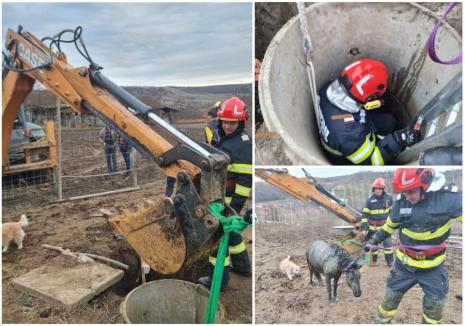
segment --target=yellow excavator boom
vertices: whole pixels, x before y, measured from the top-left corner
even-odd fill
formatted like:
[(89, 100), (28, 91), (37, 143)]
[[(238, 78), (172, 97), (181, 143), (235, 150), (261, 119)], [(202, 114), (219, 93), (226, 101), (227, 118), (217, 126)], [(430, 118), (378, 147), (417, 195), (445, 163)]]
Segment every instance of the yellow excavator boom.
[(255, 174), (263, 180), (288, 193), (298, 199), (304, 202), (313, 201), (325, 207), (331, 211), (336, 215), (348, 223), (355, 224), (357, 223), (361, 214), (355, 210), (342, 203), (337, 201), (329, 196), (316, 182), (314, 179), (296, 177), (288, 173), (287, 170), (259, 169), (255, 169)]
[[(78, 113), (86, 111), (96, 115), (141, 153), (163, 169), (166, 175), (177, 177), (177, 187), (175, 195), (171, 198), (161, 198), (152, 205), (145, 205), (134, 212), (127, 211), (109, 219), (110, 224), (125, 237), (143, 259), (154, 269), (161, 273), (169, 274), (177, 272), (186, 264), (206, 256), (219, 238), (222, 231), (216, 218), (209, 209), (210, 203), (217, 201), (224, 202), (224, 196), (227, 168), (229, 159), (228, 155), (206, 144), (196, 142), (176, 129), (153, 112), (153, 108), (149, 107), (104, 76), (101, 67), (92, 61), (81, 37), (82, 31), (81, 26), (74, 30), (65, 30), (53, 37), (46, 37), (41, 40), (19, 27), (17, 31), (9, 29), (6, 36), (2, 76), (2, 93), (3, 97), (2, 116), (2, 137), (3, 163), (8, 162), (8, 152), (14, 119), (21, 105), (32, 90), (36, 80)], [(89, 67), (74, 67), (68, 63), (66, 55), (61, 51), (60, 44), (65, 33), (72, 33), (75, 44), (85, 59), (90, 63)]]

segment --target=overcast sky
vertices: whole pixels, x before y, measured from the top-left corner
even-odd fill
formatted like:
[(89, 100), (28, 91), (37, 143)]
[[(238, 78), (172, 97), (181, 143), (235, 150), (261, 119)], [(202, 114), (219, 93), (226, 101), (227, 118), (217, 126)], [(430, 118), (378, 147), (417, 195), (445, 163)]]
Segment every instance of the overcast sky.
[[(121, 86), (191, 86), (242, 83), (252, 82), (252, 7), (249, 3), (78, 3), (2, 3), (2, 44), (8, 28), (16, 29), (19, 24), (39, 38), (54, 35), (64, 29), (75, 29), (78, 25), (83, 27), (83, 37), (88, 50), (94, 61), (104, 67), (104, 74)], [(68, 57), (68, 62), (74, 66), (88, 65), (73, 46), (65, 46), (64, 51)]]

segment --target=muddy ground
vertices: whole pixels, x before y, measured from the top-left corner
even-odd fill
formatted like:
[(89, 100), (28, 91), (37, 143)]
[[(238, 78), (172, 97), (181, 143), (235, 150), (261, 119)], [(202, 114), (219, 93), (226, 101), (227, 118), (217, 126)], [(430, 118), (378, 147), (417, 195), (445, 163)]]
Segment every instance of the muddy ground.
[[(256, 323), (301, 324), (368, 324), (373, 322), (378, 306), (383, 298), (386, 286), (386, 281), (389, 271), (382, 255), (377, 267), (363, 267), (361, 280), (362, 296), (358, 298), (354, 297), (344, 278), (341, 277), (338, 293), (339, 300), (335, 305), (330, 305), (327, 300), (326, 286), (309, 286), (309, 272), (306, 266), (302, 268), (302, 275), (291, 281), (279, 271), (279, 262), (289, 254), (294, 262), (298, 265), (306, 265), (305, 249), (309, 242), (320, 239), (332, 240), (336, 237), (329, 232), (330, 226), (340, 224), (335, 216), (326, 219), (314, 220), (297, 226), (272, 223), (256, 223), (255, 296), (256, 304), (255, 309)], [(449, 249), (445, 265), (449, 273), (449, 293), (445, 303), (443, 323), (448, 324), (462, 324), (462, 301), (456, 300), (455, 295), (462, 292), (462, 250)], [(421, 324), (421, 306), (423, 294), (419, 287), (415, 286), (404, 296), (393, 322), (401, 324)], [(453, 229), (453, 233), (461, 235), (461, 224), (457, 223)]]
[[(19, 250), (13, 245), (7, 254), (2, 255), (2, 323), (124, 323), (119, 311), (120, 305), (128, 292), (140, 284), (138, 256), (124, 240), (117, 240), (110, 226), (103, 217), (98, 216), (100, 207), (113, 210), (141, 202), (142, 198), (154, 198), (164, 193), (165, 177), (158, 168), (144, 169), (140, 177), (140, 189), (135, 191), (80, 200), (34, 205), (40, 201), (23, 200), (24, 208), (20, 205), (8, 210), (3, 210), (3, 222), (18, 221), (20, 213), (26, 213), (30, 220), (30, 225), (25, 229), (26, 235), (23, 249)], [(130, 269), (122, 280), (85, 304), (71, 310), (51, 305), (21, 292), (12, 286), (11, 280), (30, 271), (46, 263), (59, 253), (40, 247), (44, 243), (68, 248), (72, 251), (85, 252), (109, 257), (130, 265)], [(252, 277), (244, 277), (231, 273), (232, 279), (229, 287), (221, 295), (221, 301), (225, 308), (228, 322), (235, 323), (252, 323)], [(102, 159), (101, 147), (87, 143), (82, 147), (82, 140), (95, 138), (87, 135), (80, 137), (75, 136), (69, 138), (76, 150), (68, 152), (65, 174), (90, 174), (106, 170), (106, 162)], [(196, 282), (198, 277), (206, 275), (207, 259), (171, 277)], [(92, 180), (94, 188), (120, 188), (130, 181), (123, 181), (121, 174)], [(75, 182), (71, 185), (77, 195), (81, 192), (79, 187), (89, 187), (87, 183)], [(85, 163), (77, 158), (93, 155), (99, 159)], [(246, 245), (251, 248), (251, 230), (245, 230)], [(161, 278), (151, 272), (149, 280)], [(201, 130), (193, 130), (194, 134), (202, 135)], [(139, 161), (140, 168), (146, 166)], [(71, 168), (75, 156), (75, 166)], [(82, 153), (75, 152), (82, 149)]]
[[(138, 279), (138, 256), (124, 240), (115, 240), (110, 226), (103, 217), (92, 217), (101, 208), (114, 208), (123, 207), (142, 198), (152, 198), (163, 193), (164, 180), (144, 185), (141, 190), (115, 195), (47, 205), (36, 209), (32, 208), (24, 210), (30, 220), (30, 224), (26, 229), (26, 236), (23, 249), (18, 251), (14, 245), (6, 255), (2, 255), (2, 319), (4, 323), (124, 323), (118, 309), (126, 294), (140, 283)], [(60, 246), (76, 251), (97, 254), (115, 259), (131, 266), (123, 280), (85, 304), (71, 311), (51, 305), (21, 292), (12, 286), (11, 280), (32, 270), (46, 263), (59, 253), (40, 247), (43, 243)], [(232, 322), (241, 323), (250, 323), (252, 319), (252, 279), (231, 273), (232, 280), (229, 288), (222, 293), (221, 300), (227, 312), (227, 319)], [(207, 265), (206, 261), (185, 272), (172, 277), (192, 281), (205, 274)], [(8, 215), (3, 218), (4, 222), (18, 219), (18, 215)], [(251, 247), (251, 231), (247, 230), (246, 237), (249, 247)]]

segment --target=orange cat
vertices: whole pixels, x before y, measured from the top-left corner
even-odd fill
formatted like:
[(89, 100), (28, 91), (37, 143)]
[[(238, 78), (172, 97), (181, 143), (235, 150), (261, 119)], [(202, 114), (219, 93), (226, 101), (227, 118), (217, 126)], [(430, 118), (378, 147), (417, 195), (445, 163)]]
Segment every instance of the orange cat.
[(25, 236), (25, 232), (21, 229), (29, 224), (28, 220), (25, 214), (22, 214), (20, 220), (17, 222), (10, 222), (2, 224), (2, 241), (3, 253), (6, 253), (12, 240), (14, 241), (19, 249), (22, 249), (23, 245), (23, 240)]

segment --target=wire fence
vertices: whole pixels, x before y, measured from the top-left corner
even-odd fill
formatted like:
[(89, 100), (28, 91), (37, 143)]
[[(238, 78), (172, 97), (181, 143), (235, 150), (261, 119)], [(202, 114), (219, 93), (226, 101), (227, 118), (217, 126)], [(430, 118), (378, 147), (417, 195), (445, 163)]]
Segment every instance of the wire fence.
[(275, 223), (293, 225), (300, 225), (310, 220), (308, 219), (316, 219), (328, 216), (328, 212), (325, 208), (309, 203), (304, 203), (294, 200), (282, 200), (280, 201), (273, 201), (258, 203), (255, 204), (256, 221), (260, 223)]
[[(106, 124), (88, 111), (78, 115), (67, 105), (62, 103), (52, 94), (39, 91), (32, 93), (24, 102), (22, 109), (28, 122), (44, 125), (47, 136), (38, 140), (36, 146), (26, 142), (26, 146), (39, 147), (37, 144), (53, 144), (55, 156), (52, 155), (47, 146), (34, 149), (34, 154), (25, 159), (24, 151), (25, 143), (11, 145), (9, 153), (10, 161), (13, 157), (15, 161), (2, 170), (2, 213), (14, 213), (29, 207), (39, 207), (58, 200), (67, 200), (134, 190), (143, 185), (165, 179), (163, 171), (152, 161), (144, 157), (134, 149), (128, 154), (116, 144), (113, 153), (107, 152), (99, 134)], [(171, 123), (175, 123), (176, 128), (196, 141), (204, 141), (204, 119), (208, 106), (220, 99), (224, 99), (232, 95), (238, 96), (250, 105), (252, 101), (250, 89), (246, 87), (237, 90), (238, 93), (204, 94), (200, 96), (194, 94), (183, 102), (169, 103), (164, 100), (164, 104), (174, 109), (167, 114)], [(252, 122), (250, 118), (245, 126), (250, 134)], [(46, 121), (54, 121), (52, 127)], [(188, 107), (193, 110), (178, 110)], [(160, 115), (168, 113), (156, 111)], [(46, 160), (51, 164), (43, 164)], [(174, 112), (175, 119), (170, 115)], [(23, 166), (18, 170), (18, 164)]]
[[(143, 157), (133, 149), (128, 151), (126, 145), (119, 146), (118, 144), (113, 145), (111, 154), (105, 151), (105, 146), (99, 136), (100, 132), (102, 128), (70, 129), (62, 129), (62, 152), (61, 169), (62, 191), (64, 198), (72, 198), (98, 194), (102, 194), (114, 191), (130, 190), (141, 185), (151, 182), (160, 177), (162, 172), (156, 167), (154, 162)], [(124, 155), (127, 155), (128, 163), (124, 161)]]
[(15, 211), (19, 209), (24, 208), (42, 205), (57, 199), (56, 194), (56, 179), (52, 171), (48, 169), (42, 169), (44, 170), (39, 170), (24, 172), (20, 174), (14, 174), (4, 175), (2, 178), (2, 206), (3, 214), (10, 211)]
[[(122, 146), (115, 144), (112, 155), (105, 151), (105, 146), (99, 134), (105, 125), (95, 117), (86, 117), (97, 122), (90, 125), (77, 123), (75, 128), (60, 128), (58, 121), (60, 115), (56, 115), (53, 119), (55, 128), (54, 133), (58, 151), (57, 166), (40, 168), (41, 160), (48, 157), (37, 157), (32, 163), (37, 163), (33, 169), (25, 169), (18, 173), (2, 173), (2, 210), (4, 214), (18, 211), (30, 207), (37, 207), (58, 200), (68, 200), (134, 190), (145, 184), (165, 178), (162, 170), (152, 161), (139, 154), (135, 149), (124, 151)], [(21, 154), (15, 145), (15, 159), (21, 159)], [(108, 161), (115, 164), (110, 171), (107, 158), (111, 159)], [(14, 169), (15, 164), (11, 163), (10, 168)], [(126, 162), (123, 155), (127, 153)], [(24, 160), (18, 163), (24, 164)], [(86, 119), (79, 119), (80, 122)]]

